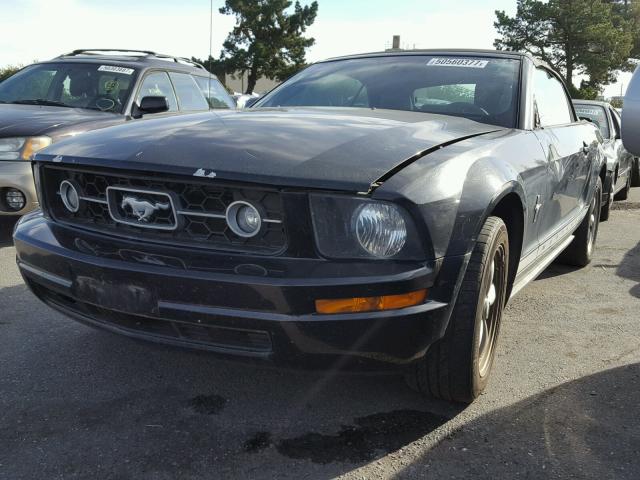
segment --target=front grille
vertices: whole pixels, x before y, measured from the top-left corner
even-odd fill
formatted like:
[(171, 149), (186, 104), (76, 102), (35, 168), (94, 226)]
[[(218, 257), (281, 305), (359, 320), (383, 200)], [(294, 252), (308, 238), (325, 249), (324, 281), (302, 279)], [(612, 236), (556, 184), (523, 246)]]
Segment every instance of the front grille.
[[(47, 210), (56, 220), (109, 234), (179, 245), (191, 245), (199, 247), (273, 255), (283, 251), (287, 243), (282, 199), (279, 191), (239, 185), (228, 185), (205, 179), (168, 178), (148, 175), (87, 169), (72, 169), (46, 165), (41, 168), (41, 180), (45, 193)], [(261, 230), (254, 237), (243, 237), (234, 233), (227, 223), (225, 213), (229, 205), (240, 200), (248, 202), (259, 207), (264, 219)], [(60, 195), (60, 184), (66, 180), (73, 184), (80, 194), (80, 208), (74, 214), (65, 207)], [(145, 218), (147, 207), (156, 210)]]

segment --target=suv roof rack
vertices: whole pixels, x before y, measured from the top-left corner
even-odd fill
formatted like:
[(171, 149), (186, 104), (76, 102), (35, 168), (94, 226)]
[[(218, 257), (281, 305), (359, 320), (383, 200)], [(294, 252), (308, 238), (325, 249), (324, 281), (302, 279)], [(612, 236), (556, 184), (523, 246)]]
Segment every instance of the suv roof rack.
[(178, 57), (170, 55), (156, 53), (156, 52), (147, 50), (125, 49), (114, 48), (114, 49), (99, 48), (97, 49), (77, 49), (69, 53), (60, 56), (63, 57), (75, 56), (84, 54), (89, 55), (103, 55), (107, 52), (137, 53), (142, 54), (141, 58), (147, 58), (152, 57), (163, 60), (168, 60), (180, 63), (194, 66), (201, 69), (206, 70), (204, 66), (185, 57)]

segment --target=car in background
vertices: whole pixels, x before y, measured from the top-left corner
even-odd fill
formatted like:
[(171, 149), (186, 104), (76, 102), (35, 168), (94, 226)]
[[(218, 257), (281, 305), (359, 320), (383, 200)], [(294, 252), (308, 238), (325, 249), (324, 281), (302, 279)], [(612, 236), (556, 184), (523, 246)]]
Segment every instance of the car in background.
[(248, 109), (167, 118), (95, 131), (52, 145), (33, 157), (43, 209), (22, 217), (14, 233), (18, 265), (27, 285), (43, 302), (77, 320), (130, 337), (296, 367), (400, 369), (415, 389), (450, 401), (471, 402), (485, 389), (495, 356), (503, 309), (509, 299), (557, 259), (581, 267), (591, 262), (598, 231), (604, 163), (600, 135), (593, 124), (579, 120), (560, 76), (544, 63), (524, 53), (469, 50), (432, 50), (364, 54), (319, 62), (294, 75)]
[(29, 160), (34, 153), (52, 143), (88, 131), (124, 123), (153, 114), (170, 115), (214, 109), (234, 109), (235, 103), (216, 77), (208, 73), (203, 66), (186, 59), (144, 51), (98, 50), (78, 50), (51, 60), (30, 65), (0, 83), (0, 215), (21, 215), (34, 209), (38, 204)]
[(621, 138), (621, 118), (618, 112), (609, 103), (600, 101), (580, 100), (575, 99), (573, 103), (579, 117), (586, 119), (597, 126), (603, 138), (603, 147), (606, 155), (607, 173), (603, 186), (603, 195), (601, 220), (606, 221), (609, 217), (612, 204), (614, 200), (626, 200), (632, 183), (632, 169), (634, 165), (634, 158), (624, 147)]
[(238, 108), (248, 108), (258, 100), (261, 96), (259, 93), (245, 94), (235, 92), (232, 96), (235, 101)]

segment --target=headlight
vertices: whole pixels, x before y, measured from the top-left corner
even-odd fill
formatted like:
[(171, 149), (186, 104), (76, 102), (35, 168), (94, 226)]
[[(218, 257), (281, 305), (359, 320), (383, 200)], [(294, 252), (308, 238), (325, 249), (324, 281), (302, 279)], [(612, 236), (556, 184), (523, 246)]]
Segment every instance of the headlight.
[(33, 154), (51, 144), (51, 138), (42, 136), (43, 137), (22, 137), (0, 138), (0, 160), (29, 160)]
[(352, 220), (352, 227), (362, 248), (374, 257), (387, 258), (398, 254), (406, 243), (407, 235), (406, 224), (398, 208), (393, 205), (374, 203), (367, 203), (358, 207), (354, 213)]
[(317, 247), (322, 255), (331, 258), (353, 258), (415, 260), (424, 259), (425, 255), (422, 243), (412, 220), (404, 209), (392, 203), (342, 196), (311, 194), (310, 199), (312, 217)]

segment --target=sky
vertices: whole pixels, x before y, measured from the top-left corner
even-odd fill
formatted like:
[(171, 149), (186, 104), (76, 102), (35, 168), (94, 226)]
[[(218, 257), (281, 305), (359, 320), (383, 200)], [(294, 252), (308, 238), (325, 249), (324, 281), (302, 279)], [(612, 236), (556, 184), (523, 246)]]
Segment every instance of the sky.
[[(0, 0), (2, 16), (0, 32), (0, 66), (31, 63), (35, 60), (45, 60), (79, 48), (135, 48), (188, 57), (207, 58), (209, 50), (209, 22), (210, 0), (59, 0)], [(497, 0), (493, 1), (471, 0), (442, 1), (434, 0), (319, 0), (318, 17), (306, 33), (316, 39), (316, 44), (308, 50), (307, 59), (311, 62), (334, 56), (382, 50), (389, 47), (393, 35), (401, 35), (401, 46), (405, 48), (493, 48), (495, 10), (503, 10), (511, 15), (515, 14), (516, 0)], [(214, 57), (219, 55), (224, 39), (235, 23), (233, 17), (219, 14), (218, 9), (224, 0), (214, 0), (213, 32), (212, 41)], [(620, 83), (606, 87), (605, 96), (620, 95)], [(624, 90), (629, 81), (630, 74), (621, 74), (620, 79)], [(303, 5), (311, 0), (302, 0)]]

